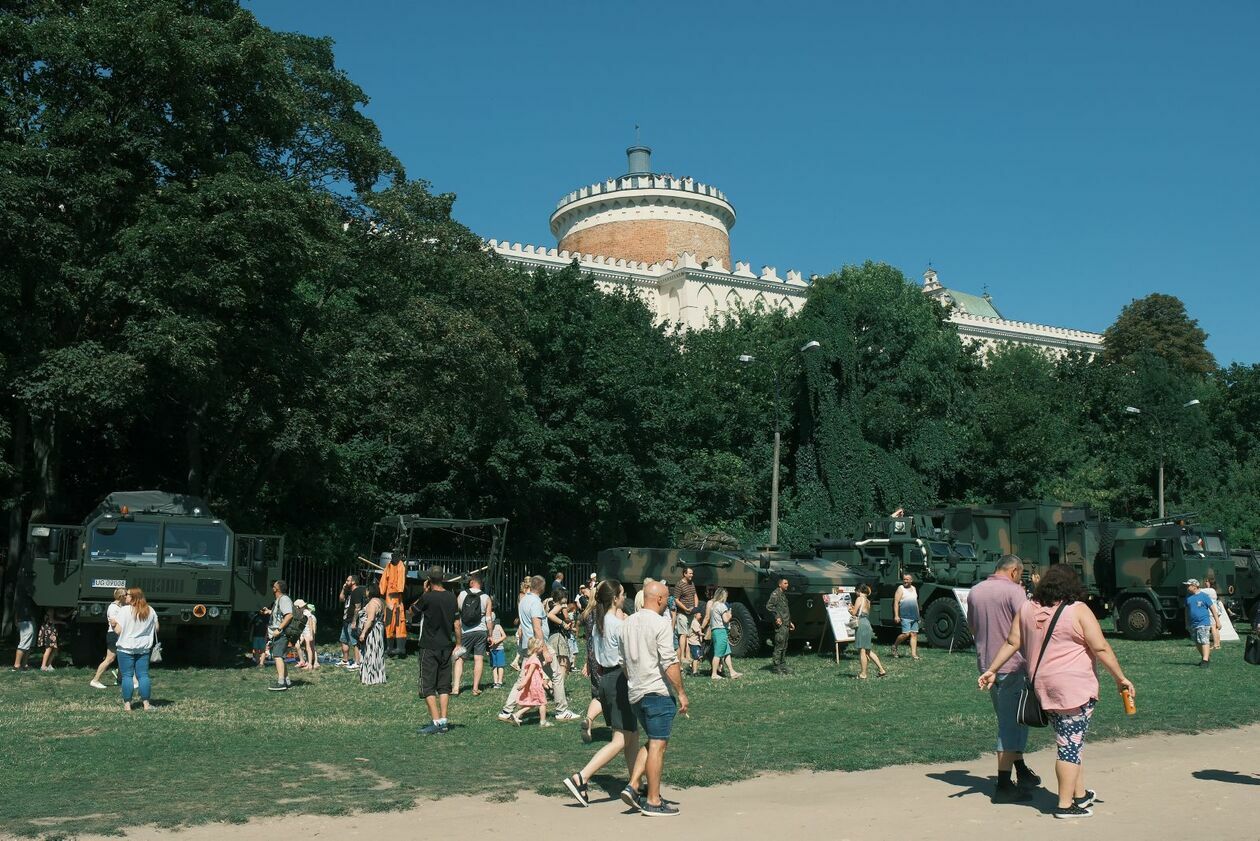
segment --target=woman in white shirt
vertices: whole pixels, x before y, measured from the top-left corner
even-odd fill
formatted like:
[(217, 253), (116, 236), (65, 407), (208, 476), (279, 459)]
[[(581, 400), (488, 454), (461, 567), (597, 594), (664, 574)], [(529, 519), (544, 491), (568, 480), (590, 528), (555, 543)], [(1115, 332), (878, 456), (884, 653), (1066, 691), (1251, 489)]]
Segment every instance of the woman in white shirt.
[(115, 662), (116, 656), (115, 652), (118, 636), (114, 629), (119, 613), (126, 603), (127, 591), (123, 586), (114, 590), (114, 601), (108, 606), (106, 615), (107, 619), (106, 645), (107, 650), (104, 658), (98, 667), (90, 684), (93, 688), (102, 689), (107, 687), (100, 681), (107, 669)]
[(151, 710), (149, 667), (151, 652), (157, 639), (158, 625), (156, 611), (149, 606), (142, 590), (136, 586), (128, 591), (129, 603), (119, 610), (117, 620), (111, 623), (118, 635), (116, 654), (120, 669), (121, 692), (124, 711), (130, 711), (133, 692), (133, 674), (138, 682), (138, 688), (144, 710)]

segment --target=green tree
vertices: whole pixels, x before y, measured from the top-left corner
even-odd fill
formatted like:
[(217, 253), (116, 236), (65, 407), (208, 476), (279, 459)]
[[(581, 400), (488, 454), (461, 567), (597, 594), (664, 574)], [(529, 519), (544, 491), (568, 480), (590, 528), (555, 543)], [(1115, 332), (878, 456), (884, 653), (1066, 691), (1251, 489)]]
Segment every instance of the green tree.
[(1215, 360), (1205, 347), (1207, 335), (1187, 313), (1184, 303), (1177, 297), (1159, 293), (1152, 293), (1125, 306), (1117, 319), (1104, 333), (1103, 361), (1109, 364), (1129, 365), (1134, 356), (1144, 353), (1152, 353), (1162, 358), (1174, 369), (1205, 376), (1216, 368)]
[(815, 281), (800, 316), (798, 339), (820, 341), (819, 351), (803, 359), (807, 388), (798, 452), (796, 497), (790, 517), (797, 543), (817, 530), (844, 530), (874, 512), (888, 512), (901, 505), (922, 507), (955, 494), (970, 429), (971, 378), (979, 364), (946, 319), (946, 311), (891, 266), (870, 262)]

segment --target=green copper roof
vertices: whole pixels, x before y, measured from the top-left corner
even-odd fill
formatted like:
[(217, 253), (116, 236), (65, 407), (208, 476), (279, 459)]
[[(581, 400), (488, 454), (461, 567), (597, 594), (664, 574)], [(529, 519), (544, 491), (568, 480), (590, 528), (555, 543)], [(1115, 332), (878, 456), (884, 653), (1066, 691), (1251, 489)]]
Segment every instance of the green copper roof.
[(976, 316), (1000, 319), (1004, 318), (990, 300), (983, 297), (947, 288), (946, 292), (957, 308), (965, 312)]

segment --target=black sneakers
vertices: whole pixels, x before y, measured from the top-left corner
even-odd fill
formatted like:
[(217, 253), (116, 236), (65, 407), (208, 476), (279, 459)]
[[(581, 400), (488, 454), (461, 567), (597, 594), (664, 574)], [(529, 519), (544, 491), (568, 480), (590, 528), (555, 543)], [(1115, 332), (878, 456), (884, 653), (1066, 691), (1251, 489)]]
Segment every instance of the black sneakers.
[(632, 809), (638, 811), (642, 810), (642, 805), (638, 794), (633, 787), (628, 785), (620, 792), (620, 799), (628, 806)]
[(1096, 791), (1090, 789), (1086, 789), (1085, 795), (1079, 798), (1073, 798), (1073, 803), (1082, 808), (1089, 808), (1094, 804), (1096, 797)]
[(1067, 807), (1057, 807), (1054, 812), (1055, 819), (1071, 819), (1088, 817), (1092, 815), (1092, 811), (1074, 802), (1073, 804)]
[(659, 805), (653, 805), (643, 800), (640, 808), (642, 816), (676, 816), (681, 812), (678, 808), (663, 800)]
[(1023, 787), (1010, 782), (998, 782), (991, 799), (995, 803), (1004, 803), (1025, 802), (1032, 799), (1032, 793)]

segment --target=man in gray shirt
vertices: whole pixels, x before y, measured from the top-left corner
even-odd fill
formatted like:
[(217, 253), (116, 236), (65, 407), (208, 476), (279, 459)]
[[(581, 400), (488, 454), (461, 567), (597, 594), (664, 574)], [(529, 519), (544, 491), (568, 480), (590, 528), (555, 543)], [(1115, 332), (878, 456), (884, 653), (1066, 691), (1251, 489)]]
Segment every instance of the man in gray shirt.
[(284, 631), (291, 621), (294, 608), (293, 602), (287, 594), (287, 583), (283, 580), (278, 580), (273, 583), (274, 604), (270, 610), (269, 635), (270, 651), (276, 666), (277, 682), (274, 686), (267, 687), (273, 691), (283, 691), (288, 689), (291, 683), (287, 675), (287, 665), (284, 657), (288, 642)]
[[(675, 715), (688, 713), (688, 701), (682, 682), (680, 669), (673, 643), (672, 625), (665, 613), (669, 595), (667, 585), (653, 580), (643, 588), (644, 606), (626, 619), (620, 639), (620, 648), (628, 685), (629, 699), (637, 717), (647, 736), (647, 745), (640, 748), (630, 779), (636, 781), (646, 772), (648, 784), (646, 798), (640, 801), (631, 787), (622, 793), (623, 800), (646, 816), (675, 816), (680, 810), (661, 798), (660, 785), (665, 755)], [(669, 685), (677, 695), (677, 702), (670, 696)]]
[[(997, 753), (998, 781), (992, 798), (994, 802), (1015, 802), (1031, 800), (1029, 789), (1041, 784), (1040, 778), (1024, 763), (1023, 754), (1028, 738), (1028, 728), (1019, 723), (1017, 715), (1019, 697), (1024, 684), (1025, 668), (1022, 655), (1017, 651), (999, 671), (991, 692), (991, 698), (998, 723)], [(967, 599), (969, 625), (975, 641), (979, 672), (983, 674), (1005, 641), (1027, 597), (1022, 582), (1022, 559), (1009, 553), (999, 559), (994, 573), (971, 589)], [(1012, 780), (1012, 767), (1018, 773), (1018, 786)]]

